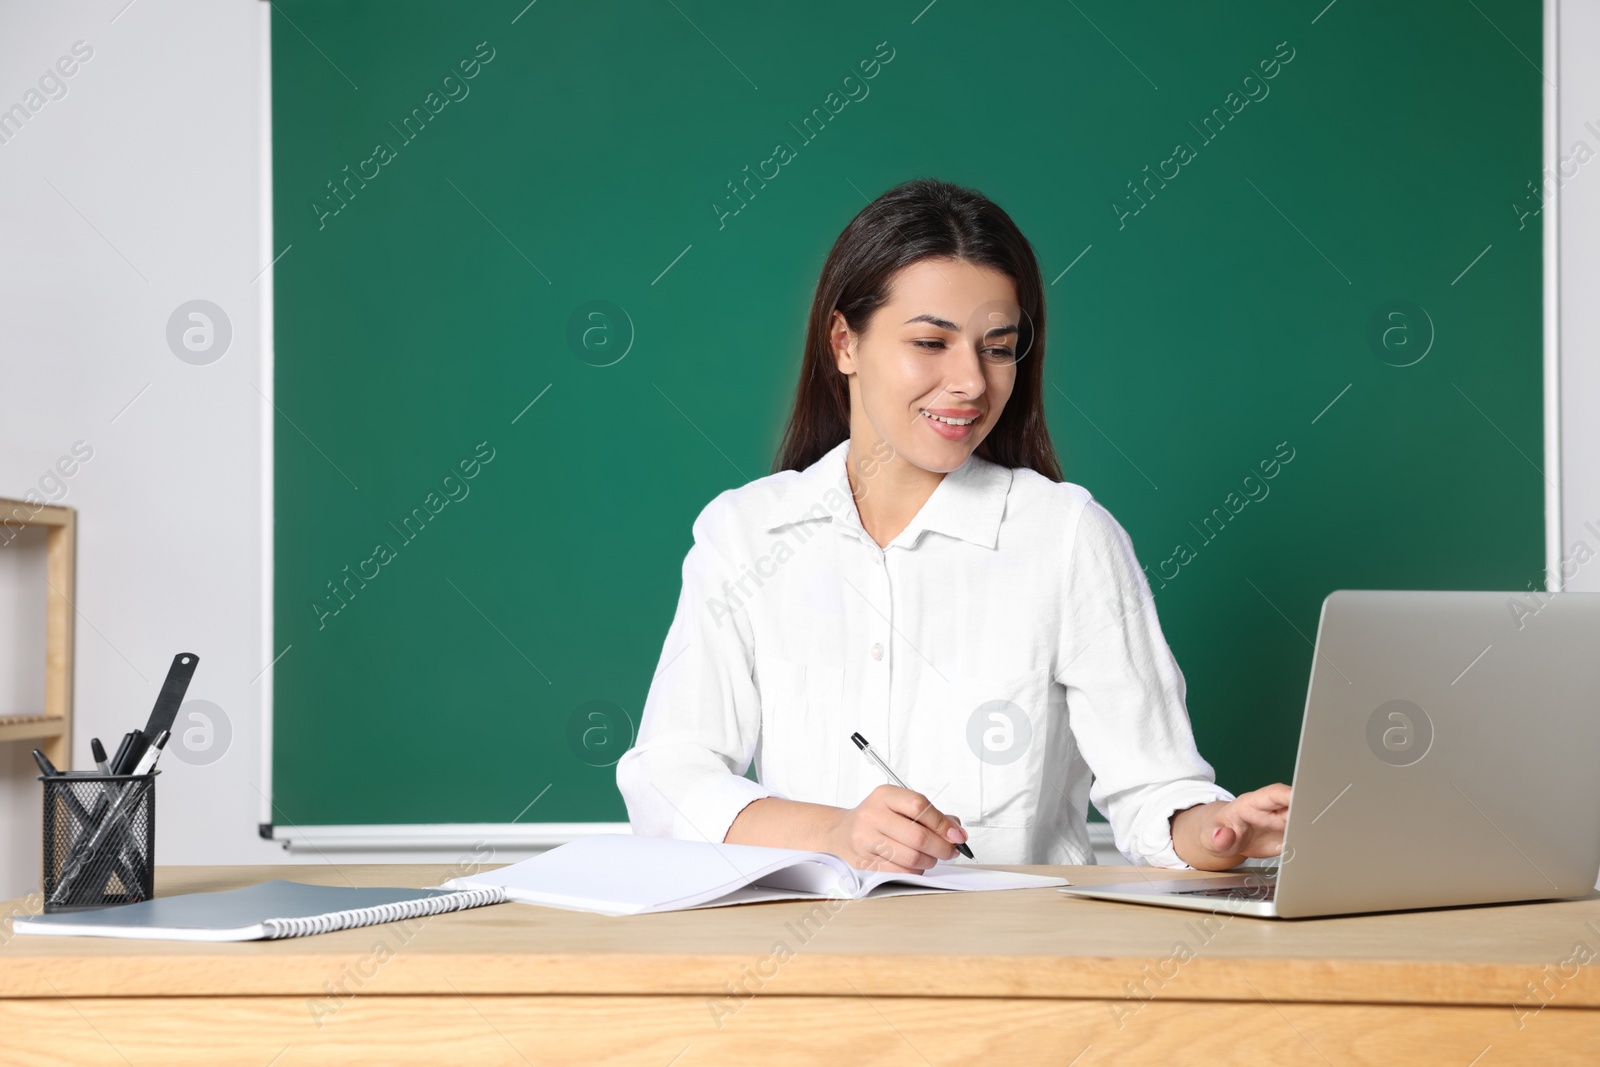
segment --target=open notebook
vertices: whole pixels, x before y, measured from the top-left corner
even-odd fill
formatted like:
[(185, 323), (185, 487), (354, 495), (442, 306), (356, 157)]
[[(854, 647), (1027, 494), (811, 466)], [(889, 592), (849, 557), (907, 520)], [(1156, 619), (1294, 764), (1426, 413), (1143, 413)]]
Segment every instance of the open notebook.
[(436, 889), (374, 888), (311, 885), (283, 880), (275, 880), (244, 888), (161, 897), (130, 904), (14, 918), (14, 933), (198, 941), (236, 941), (290, 937), (391, 922), (504, 901), (503, 892), (491, 886), (463, 892)]
[(831, 853), (602, 833), (584, 837), (509, 866), (444, 882), (444, 889), (501, 888), (510, 901), (614, 915), (626, 915), (789, 899), (859, 898), (948, 891), (985, 891), (1070, 885), (1067, 879), (991, 870), (942, 862), (921, 875), (856, 870)]

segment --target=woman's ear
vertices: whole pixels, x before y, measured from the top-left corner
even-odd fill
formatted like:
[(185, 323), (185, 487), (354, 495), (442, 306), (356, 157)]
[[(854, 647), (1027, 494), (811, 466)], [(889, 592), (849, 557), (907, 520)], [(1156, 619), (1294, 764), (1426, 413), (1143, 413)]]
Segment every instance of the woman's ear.
[(852, 353), (855, 341), (853, 334), (841, 312), (835, 308), (830, 319), (828, 334), (828, 343), (837, 368), (841, 373), (850, 374), (855, 372), (854, 357)]

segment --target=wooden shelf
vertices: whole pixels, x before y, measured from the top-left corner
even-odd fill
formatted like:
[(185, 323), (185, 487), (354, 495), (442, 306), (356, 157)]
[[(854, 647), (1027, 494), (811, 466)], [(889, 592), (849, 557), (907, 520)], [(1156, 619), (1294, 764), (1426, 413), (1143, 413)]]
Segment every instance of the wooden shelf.
[(0, 742), (52, 739), (64, 736), (68, 733), (68, 724), (66, 720), (59, 718), (34, 717), (30, 718), (13, 717), (0, 719)]

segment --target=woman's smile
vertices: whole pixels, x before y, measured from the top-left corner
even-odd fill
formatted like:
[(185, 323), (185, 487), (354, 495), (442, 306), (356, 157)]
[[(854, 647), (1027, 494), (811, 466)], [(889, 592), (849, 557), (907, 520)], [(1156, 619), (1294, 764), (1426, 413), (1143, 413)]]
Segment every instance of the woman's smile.
[(948, 440), (963, 440), (973, 432), (973, 427), (980, 421), (982, 413), (974, 409), (939, 408), (935, 409), (923, 408), (919, 410), (919, 420), (925, 422), (933, 432)]

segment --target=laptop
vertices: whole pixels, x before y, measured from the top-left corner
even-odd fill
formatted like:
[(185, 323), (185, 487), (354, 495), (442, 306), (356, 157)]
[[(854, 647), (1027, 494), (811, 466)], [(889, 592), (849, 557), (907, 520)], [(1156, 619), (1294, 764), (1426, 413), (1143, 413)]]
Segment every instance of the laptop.
[(1152, 874), (1133, 882), (1061, 888), (1069, 895), (1272, 918), (1299, 918), (1583, 897), (1595, 890), (1600, 865), (1600, 593), (1338, 590), (1322, 604), (1281, 857), (1213, 876), (1176, 880)]

